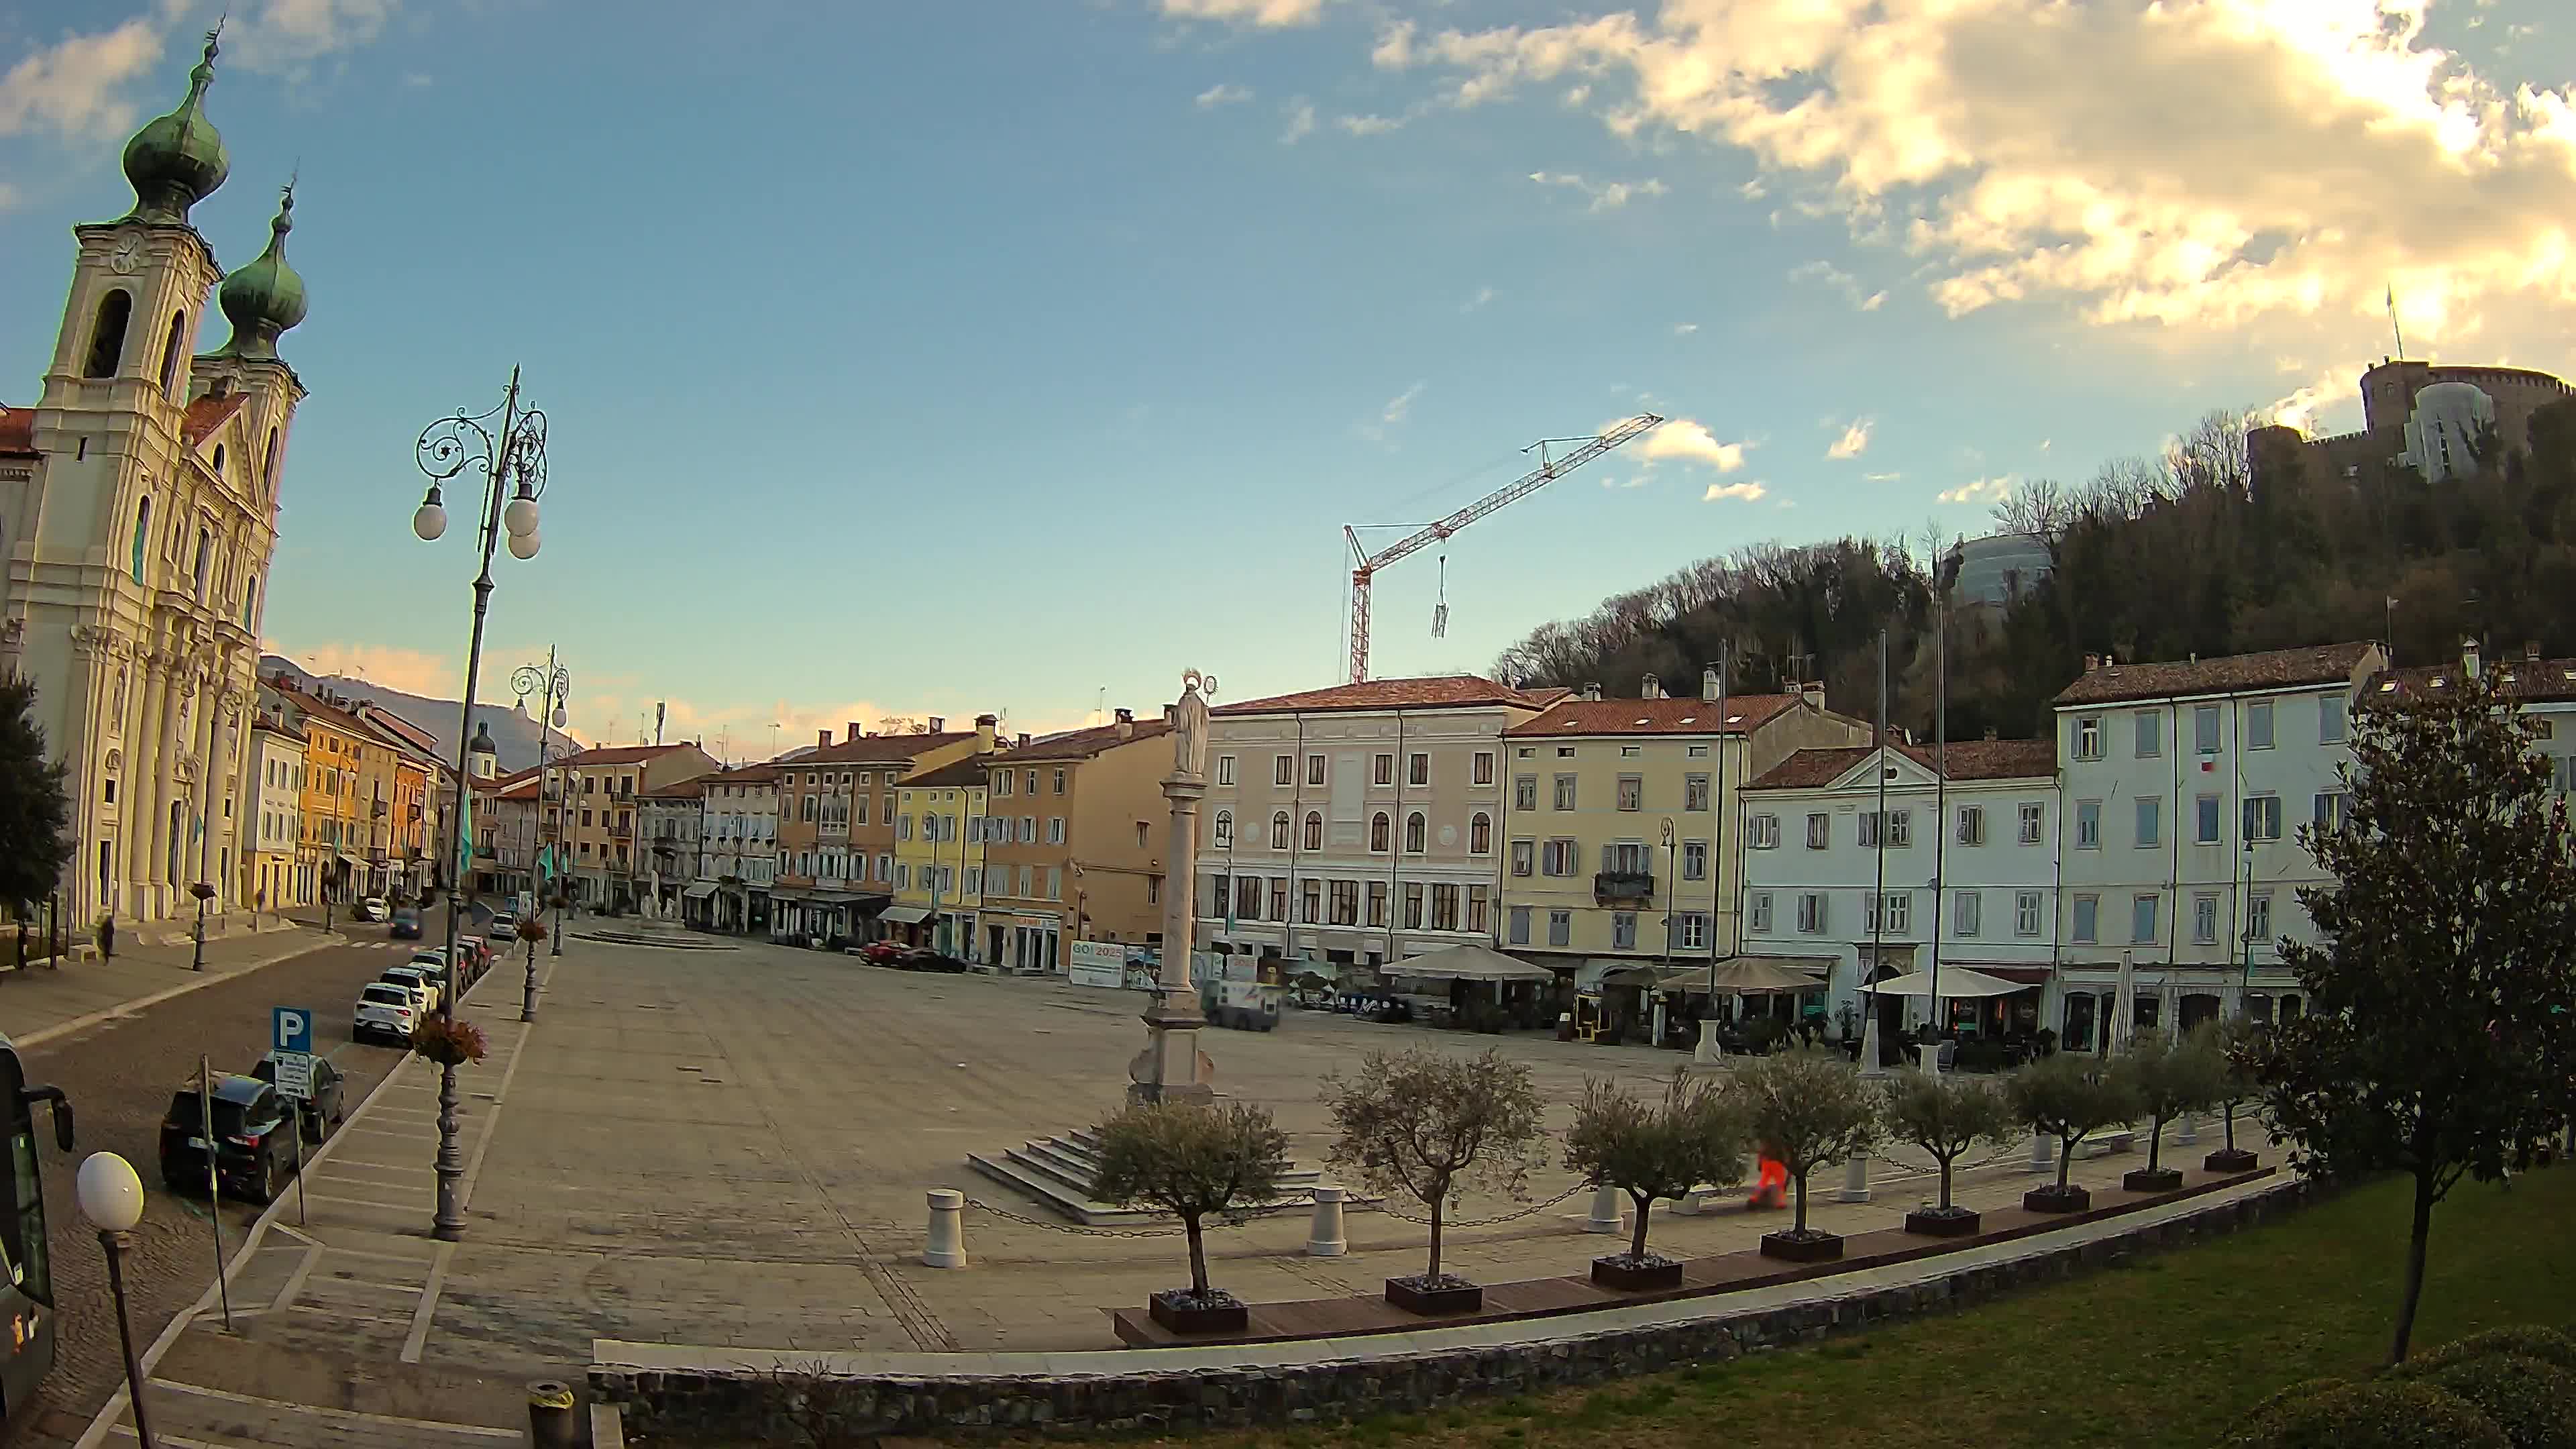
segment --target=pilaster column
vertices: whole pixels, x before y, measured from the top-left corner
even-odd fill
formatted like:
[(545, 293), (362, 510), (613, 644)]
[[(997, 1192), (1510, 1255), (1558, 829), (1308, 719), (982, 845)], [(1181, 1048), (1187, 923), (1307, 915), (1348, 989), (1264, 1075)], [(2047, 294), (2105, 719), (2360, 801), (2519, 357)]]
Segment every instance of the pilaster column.
[(169, 715), (171, 679), (161, 657), (139, 652), (134, 663), (142, 681), (140, 713), (129, 735), (123, 777), (124, 859), (121, 863), (121, 882), (136, 888), (125, 909), (138, 916), (148, 909), (148, 887), (156, 878), (164, 850), (162, 838), (166, 828), (166, 808), (162, 802), (160, 762)]

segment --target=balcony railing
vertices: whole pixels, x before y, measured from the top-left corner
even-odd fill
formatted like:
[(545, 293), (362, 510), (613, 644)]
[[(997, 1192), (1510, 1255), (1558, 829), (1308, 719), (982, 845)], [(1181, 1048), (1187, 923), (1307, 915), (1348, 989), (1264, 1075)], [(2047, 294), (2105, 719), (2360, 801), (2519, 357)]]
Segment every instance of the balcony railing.
[(1603, 871), (1594, 876), (1596, 904), (1642, 904), (1652, 901), (1655, 877), (1649, 872)]

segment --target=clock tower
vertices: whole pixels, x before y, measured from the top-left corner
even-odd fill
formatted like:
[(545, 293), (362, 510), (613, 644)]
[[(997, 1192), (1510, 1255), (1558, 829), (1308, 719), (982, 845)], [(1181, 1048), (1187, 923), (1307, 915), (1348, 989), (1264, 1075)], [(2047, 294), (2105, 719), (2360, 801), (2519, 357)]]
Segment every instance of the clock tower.
[[(135, 204), (118, 220), (76, 226), (72, 279), (54, 354), (34, 408), (0, 412), (0, 554), (8, 565), (0, 661), (34, 679), (39, 721), (72, 795), (78, 857), (62, 887), (67, 920), (84, 925), (111, 914), (153, 936), (155, 923), (195, 918), (194, 883), (215, 888), (210, 912), (241, 909), (240, 848), (251, 840), (242, 776), (285, 439), (305, 390), (275, 345), (305, 314), (303, 283), (284, 259), (294, 196), (283, 197), (266, 252), (228, 279), (189, 211), (225, 181), (229, 157), (204, 108), (220, 47), (211, 33), (180, 105), (141, 128), (122, 153)], [(196, 350), (217, 286), (232, 336), (213, 353)]]

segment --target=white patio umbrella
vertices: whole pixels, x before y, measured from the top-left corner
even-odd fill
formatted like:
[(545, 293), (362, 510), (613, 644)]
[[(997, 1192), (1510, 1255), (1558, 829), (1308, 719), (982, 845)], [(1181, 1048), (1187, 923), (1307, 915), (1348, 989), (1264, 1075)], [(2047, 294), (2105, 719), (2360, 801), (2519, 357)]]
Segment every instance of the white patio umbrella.
[(2125, 1054), (2131, 1046), (2134, 1034), (2136, 983), (2133, 952), (2122, 952), (2117, 975), (2112, 1021), (2106, 1025), (2105, 1044), (2107, 1049)]
[[(2028, 989), (2026, 985), (1961, 966), (1947, 966), (1940, 972), (1938, 996), (1942, 999), (1974, 999), (2004, 995)], [(1934, 996), (1933, 976), (1927, 971), (1917, 971), (1865, 985), (1860, 989), (1868, 993), (1923, 998)]]

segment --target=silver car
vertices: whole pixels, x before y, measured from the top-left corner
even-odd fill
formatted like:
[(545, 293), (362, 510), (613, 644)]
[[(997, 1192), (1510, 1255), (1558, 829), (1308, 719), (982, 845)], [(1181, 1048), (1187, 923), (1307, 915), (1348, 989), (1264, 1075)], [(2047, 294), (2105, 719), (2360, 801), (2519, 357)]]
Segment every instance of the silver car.
[(352, 1035), (354, 1039), (381, 1037), (401, 1041), (409, 1039), (422, 1012), (416, 988), (379, 980), (363, 987), (353, 1010)]

